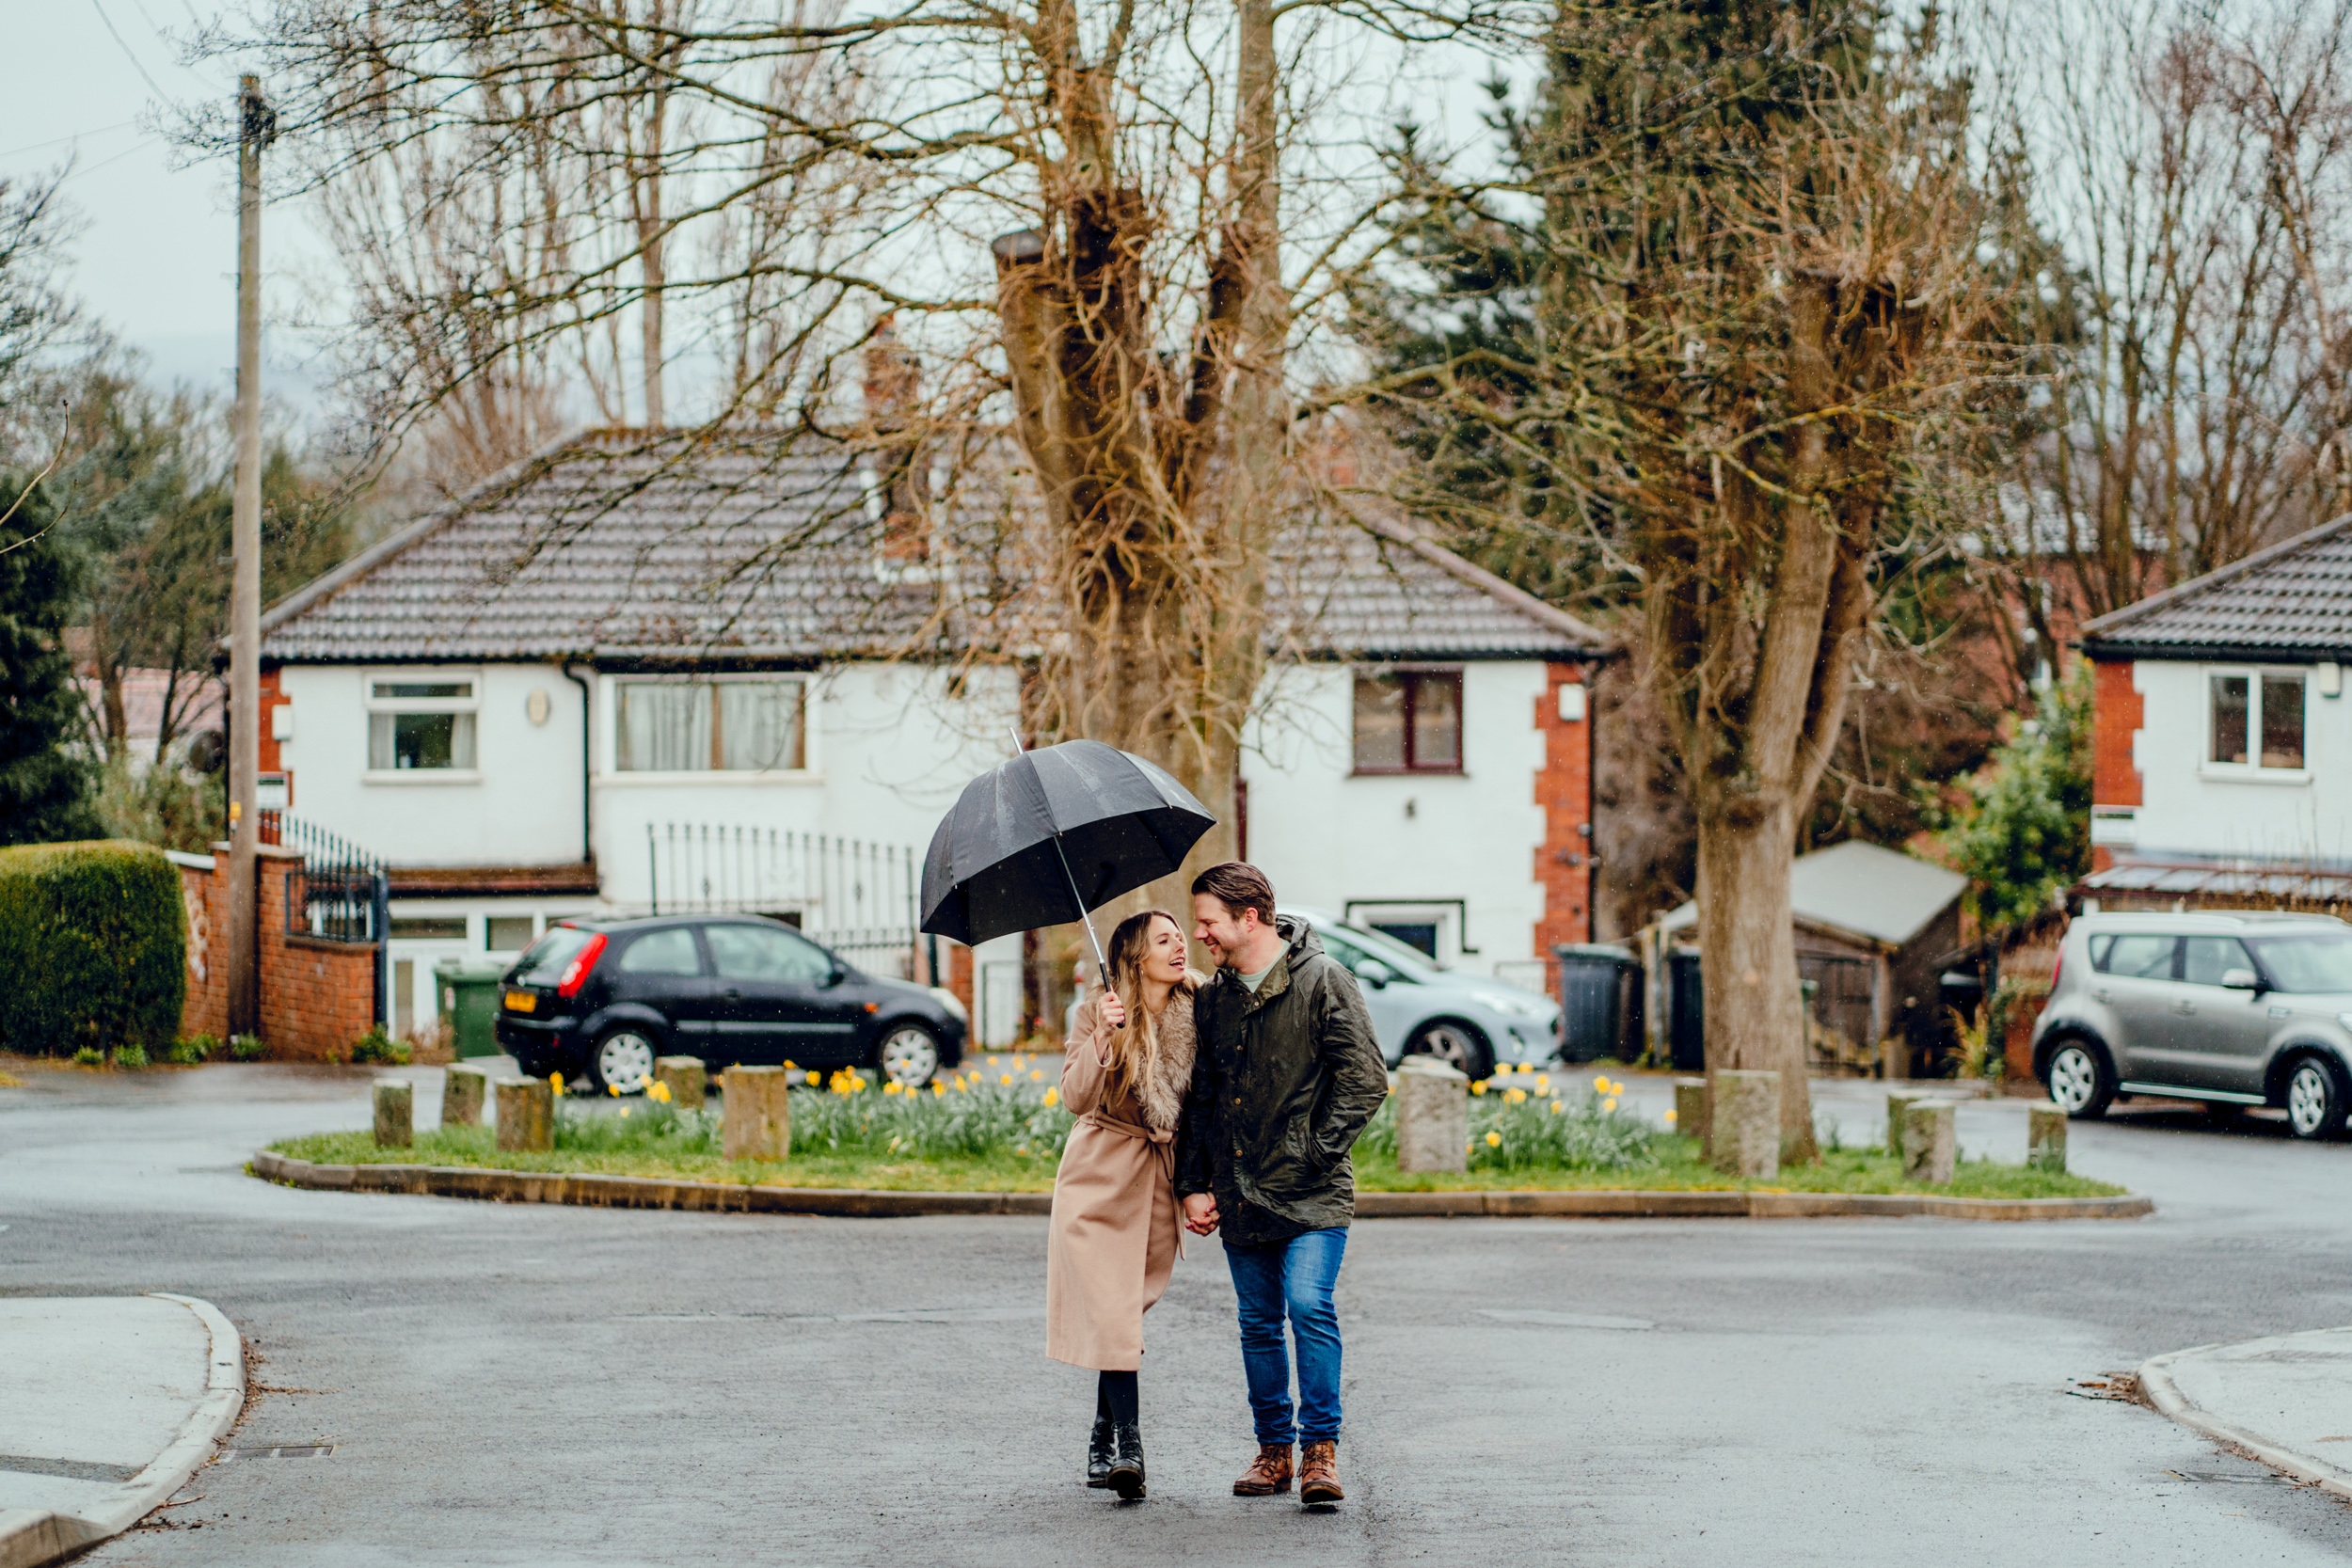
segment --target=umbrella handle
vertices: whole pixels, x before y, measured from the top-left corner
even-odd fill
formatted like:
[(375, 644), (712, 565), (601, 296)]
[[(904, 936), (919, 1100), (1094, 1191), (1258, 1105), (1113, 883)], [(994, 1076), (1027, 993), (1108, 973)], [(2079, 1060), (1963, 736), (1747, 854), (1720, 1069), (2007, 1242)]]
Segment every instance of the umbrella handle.
[(1081, 913), (1081, 923), (1085, 927), (1096, 959), (1098, 983), (1107, 991), (1112, 983), (1100, 943), (1090, 921), (1090, 914), (1062, 850), (1059, 833), (1052, 837), (1057, 858), (1073, 896), (1073, 900)]

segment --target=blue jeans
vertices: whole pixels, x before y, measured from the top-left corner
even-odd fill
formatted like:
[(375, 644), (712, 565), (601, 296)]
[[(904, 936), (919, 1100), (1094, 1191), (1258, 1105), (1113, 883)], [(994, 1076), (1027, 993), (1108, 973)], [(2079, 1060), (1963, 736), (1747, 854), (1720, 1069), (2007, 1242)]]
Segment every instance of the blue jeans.
[[(1341, 1424), (1342, 1346), (1332, 1297), (1348, 1234), (1345, 1226), (1305, 1232), (1286, 1243), (1253, 1247), (1228, 1244), (1224, 1249), (1236, 1293), (1243, 1355), (1258, 1443), (1265, 1446), (1338, 1439)], [(1282, 1333), (1286, 1315), (1296, 1354), (1299, 1402), (1295, 1425), (1290, 1394), (1291, 1368)]]

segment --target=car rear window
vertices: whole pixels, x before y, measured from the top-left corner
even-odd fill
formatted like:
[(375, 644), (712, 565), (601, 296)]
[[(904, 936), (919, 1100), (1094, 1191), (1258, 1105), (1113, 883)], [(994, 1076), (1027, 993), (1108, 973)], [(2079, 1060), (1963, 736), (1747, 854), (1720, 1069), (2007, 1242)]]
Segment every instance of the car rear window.
[(593, 933), (577, 927), (558, 927), (550, 928), (522, 955), (510, 974), (511, 979), (519, 984), (552, 986), (559, 983), (567, 965), (593, 938)]
[(2352, 993), (2352, 937), (2333, 934), (2319, 934), (2302, 937), (2261, 939), (2253, 943), (2272, 986), (2284, 992)]
[(2172, 979), (2176, 938), (2169, 935), (2125, 933), (2109, 936), (2094, 936), (2090, 944), (2093, 967), (2100, 972), (2125, 977)]

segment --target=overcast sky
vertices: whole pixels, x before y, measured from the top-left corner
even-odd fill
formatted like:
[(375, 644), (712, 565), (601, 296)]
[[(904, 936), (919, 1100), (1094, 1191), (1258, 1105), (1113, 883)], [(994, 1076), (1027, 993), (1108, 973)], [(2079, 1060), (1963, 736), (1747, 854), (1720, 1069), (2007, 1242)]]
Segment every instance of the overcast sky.
[[(160, 381), (183, 380), (227, 391), (233, 382), (236, 235), (232, 166), (225, 163), (188, 164), (151, 125), (162, 104), (233, 98), (236, 71), (228, 61), (186, 69), (162, 33), (186, 34), (224, 8), (215, 0), (21, 0), (8, 8), (12, 58), (40, 65), (13, 72), (9, 92), (0, 96), (0, 177), (30, 179), (72, 158), (75, 169), (63, 188), (83, 219), (68, 286), (114, 330), (150, 356), (150, 372)], [(320, 268), (326, 252), (294, 206), (264, 210), (265, 301), (281, 309), (292, 303), (291, 268)], [(273, 393), (297, 403), (308, 397), (298, 344), (272, 341), (267, 385)]]

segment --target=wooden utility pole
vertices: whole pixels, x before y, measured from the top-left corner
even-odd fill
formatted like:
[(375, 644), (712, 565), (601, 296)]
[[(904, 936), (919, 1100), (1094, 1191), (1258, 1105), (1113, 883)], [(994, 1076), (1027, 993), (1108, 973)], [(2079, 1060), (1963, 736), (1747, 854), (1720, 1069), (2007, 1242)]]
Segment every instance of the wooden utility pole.
[(260, 825), (257, 806), (259, 743), (262, 726), (258, 661), (261, 598), (261, 152), (274, 132), (274, 117), (262, 97), (257, 75), (240, 78), (238, 356), (235, 413), (236, 462), (232, 500), (232, 572), (229, 778), (230, 932), (226, 980), (228, 1022), (231, 1034), (258, 1034), (260, 1015), (258, 843)]

